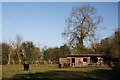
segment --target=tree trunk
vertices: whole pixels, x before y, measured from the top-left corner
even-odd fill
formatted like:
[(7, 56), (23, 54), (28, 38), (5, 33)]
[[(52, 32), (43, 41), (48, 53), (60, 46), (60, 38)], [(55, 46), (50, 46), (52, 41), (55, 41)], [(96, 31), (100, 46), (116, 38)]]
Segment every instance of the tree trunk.
[(80, 42), (79, 42), (83, 47), (83, 38), (80, 38)]
[(8, 64), (10, 64), (10, 52), (8, 55)]
[(42, 58), (42, 62), (44, 65), (44, 52), (43, 50)]
[(81, 37), (80, 38), (78, 37), (77, 37), (79, 44), (83, 45), (83, 39), (85, 38)]
[(51, 60), (51, 64), (52, 66), (52, 62)]
[(81, 37), (80, 38), (76, 38), (78, 39), (77, 50), (79, 52), (76, 52), (81, 54), (82, 53), (83, 54), (85, 52), (84, 49), (83, 39), (85, 38)]
[(13, 65), (15, 62), (13, 59), (12, 61)]
[(19, 60), (19, 66), (21, 63), (21, 59), (19, 57), (18, 62)]

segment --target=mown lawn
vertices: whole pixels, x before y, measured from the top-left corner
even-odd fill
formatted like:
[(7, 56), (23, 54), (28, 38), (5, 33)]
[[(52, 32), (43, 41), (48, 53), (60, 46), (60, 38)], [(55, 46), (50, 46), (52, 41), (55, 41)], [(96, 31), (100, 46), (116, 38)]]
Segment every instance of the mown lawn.
[(29, 71), (23, 71), (23, 65), (3, 65), (2, 68), (2, 80), (118, 80), (120, 75), (119, 74), (112, 71), (111, 68), (71, 68), (73, 67), (67, 68), (58, 68), (58, 66), (54, 65), (40, 65), (36, 66), (34, 65), (30, 65), (30, 67)]

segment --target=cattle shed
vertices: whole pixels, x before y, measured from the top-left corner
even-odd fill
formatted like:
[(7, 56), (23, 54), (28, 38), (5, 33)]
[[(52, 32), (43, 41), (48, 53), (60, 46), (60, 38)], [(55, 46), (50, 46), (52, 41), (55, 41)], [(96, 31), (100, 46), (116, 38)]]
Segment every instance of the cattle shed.
[(65, 65), (65, 64), (69, 64), (69, 66), (76, 67), (80, 67), (93, 66), (103, 66), (104, 65), (103, 56), (102, 54), (82, 54), (78, 55), (67, 55), (66, 58), (59, 58), (59, 65), (60, 63), (63, 68)]

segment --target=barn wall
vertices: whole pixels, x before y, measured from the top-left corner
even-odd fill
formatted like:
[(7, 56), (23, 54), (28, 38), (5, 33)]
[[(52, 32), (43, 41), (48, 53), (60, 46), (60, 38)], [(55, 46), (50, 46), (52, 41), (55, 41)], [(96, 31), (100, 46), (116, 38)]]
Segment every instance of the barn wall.
[[(73, 66), (72, 59), (73, 58), (75, 58), (75, 65), (73, 65), (77, 67), (78, 65), (79, 67), (86, 66), (90, 63), (90, 57), (67, 57), (69, 60), (70, 58), (70, 66)], [(87, 62), (83, 62), (83, 59), (86, 58), (87, 60)]]
[[(84, 67), (89, 65), (87, 64), (91, 64), (90, 61), (90, 57), (68, 57), (66, 58), (59, 58), (59, 63), (63, 65), (65, 63), (70, 63), (70, 66), (74, 66), (73, 67), (75, 66), (76, 67)], [(98, 58), (98, 62), (96, 63), (94, 63), (94, 64), (102, 66), (103, 64), (103, 58), (99, 57), (96, 58)], [(72, 60), (72, 58), (75, 58), (75, 62), (74, 65), (73, 65)], [(83, 59), (86, 58), (87, 60), (87, 62), (84, 62)]]

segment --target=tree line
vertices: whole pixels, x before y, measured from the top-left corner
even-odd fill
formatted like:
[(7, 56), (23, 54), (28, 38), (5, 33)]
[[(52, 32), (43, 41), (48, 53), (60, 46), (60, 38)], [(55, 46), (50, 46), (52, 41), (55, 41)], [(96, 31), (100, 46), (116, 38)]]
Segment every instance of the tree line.
[[(23, 63), (23, 61), (26, 61), (32, 64), (35, 63), (45, 63), (43, 62), (54, 64), (54, 63), (58, 63), (59, 58), (61, 57), (65, 57), (66, 55), (73, 54), (92, 54), (90, 53), (99, 54), (103, 54), (105, 55), (105, 59), (108, 63), (112, 61), (115, 62), (119, 62), (120, 64), (120, 49), (119, 51), (120, 46), (119, 37), (120, 39), (119, 30), (115, 32), (116, 33), (110, 36), (112, 37), (108, 37), (104, 39), (99, 42), (95, 42), (95, 40), (97, 40), (96, 36), (96, 32), (98, 31), (99, 25), (100, 24), (103, 22), (103, 18), (100, 16), (96, 15), (97, 10), (96, 9), (96, 8), (90, 5), (84, 5), (81, 7), (73, 7), (70, 15), (66, 20), (66, 26), (65, 30), (62, 34), (63, 37), (68, 40), (68, 43), (65, 44), (59, 47), (49, 48), (41, 50), (33, 44), (34, 43), (29, 41), (23, 42), (21, 41), (21, 37), (19, 36), (16, 37), (16, 41), (14, 42), (9, 42), (9, 44), (4, 43), (0, 44), (2, 45), (2, 63), (5, 64), (12, 64), (10, 63), (16, 64), (14, 63), (19, 64)], [(91, 42), (91, 48), (89, 48), (85, 47), (84, 42), (87, 41)]]
[[(72, 48), (66, 44), (63, 45), (59, 47), (53, 47), (53, 48), (51, 47), (46, 49), (40, 50), (40, 48), (36, 47), (35, 47), (34, 43), (30, 41), (22, 42), (23, 41), (18, 38), (22, 37), (18, 35), (15, 37), (17, 37), (16, 41), (9, 43), (10, 44), (4, 43), (0, 44), (2, 47), (2, 64), (23, 64), (24, 61), (26, 61), (31, 64), (38, 64), (45, 63), (54, 64), (58, 63), (59, 59), (59, 58), (64, 57), (66, 57), (66, 55), (76, 54), (80, 54), (81, 53), (77, 53), (74, 48)], [(91, 44), (91, 48), (84, 48), (85, 52), (85, 54), (104, 54), (106, 61), (107, 62), (119, 62), (120, 56), (120, 34), (119, 36), (120, 32), (118, 31), (116, 31), (115, 34), (111, 35), (111, 37), (108, 37), (100, 41), (102, 42), (98, 43)]]
[(7, 43), (4, 43), (0, 44), (2, 47), (2, 63), (3, 65), (8, 64), (24, 64), (22, 63), (26, 62), (30, 64), (39, 64), (48, 63), (53, 64), (58, 63), (58, 61), (60, 57), (64, 57), (69, 54), (70, 54), (70, 51), (68, 46), (66, 45), (60, 46), (60, 48), (57, 48), (59, 47), (45, 49), (45, 48), (41, 50), (40, 49), (40, 48), (35, 46), (33, 42), (29, 41), (22, 42), (22, 37), (19, 35), (16, 36), (16, 41), (12, 42), (13, 41), (9, 41), (8, 45)]
[(13, 42), (9, 41), (9, 44), (5, 43), (0, 44), (2, 45), (2, 64), (21, 64), (25, 61), (29, 62), (30, 63), (35, 63), (36, 62), (37, 64), (37, 60), (39, 63), (41, 56), (40, 49), (39, 48), (34, 46), (33, 42), (30, 41), (22, 42), (22, 37), (19, 35), (16, 36), (16, 41)]

